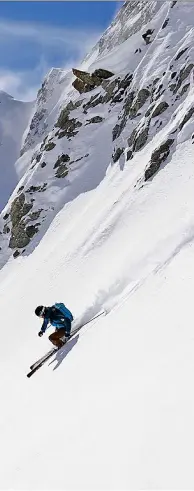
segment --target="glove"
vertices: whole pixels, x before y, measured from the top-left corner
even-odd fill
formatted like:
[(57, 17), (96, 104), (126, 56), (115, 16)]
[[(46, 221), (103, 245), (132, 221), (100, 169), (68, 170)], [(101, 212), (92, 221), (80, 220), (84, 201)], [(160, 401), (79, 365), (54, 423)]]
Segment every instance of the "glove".
[(39, 338), (40, 337), (44, 334), (43, 333), (41, 330), (38, 334)]

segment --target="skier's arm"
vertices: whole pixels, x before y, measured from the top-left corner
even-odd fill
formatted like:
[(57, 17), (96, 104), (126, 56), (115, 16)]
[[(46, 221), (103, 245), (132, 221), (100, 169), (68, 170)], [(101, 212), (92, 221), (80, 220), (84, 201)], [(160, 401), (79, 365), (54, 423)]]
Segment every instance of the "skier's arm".
[(40, 332), (44, 333), (49, 326), (48, 327), (49, 321), (50, 320), (46, 317), (45, 317), (41, 328)]

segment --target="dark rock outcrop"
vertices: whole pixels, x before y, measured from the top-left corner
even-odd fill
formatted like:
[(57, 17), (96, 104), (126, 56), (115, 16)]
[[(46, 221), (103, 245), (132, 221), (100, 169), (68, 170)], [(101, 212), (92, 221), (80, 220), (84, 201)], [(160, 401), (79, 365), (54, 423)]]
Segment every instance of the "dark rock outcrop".
[(68, 154), (62, 154), (61, 157), (60, 155), (54, 165), (54, 169), (59, 167), (62, 164), (66, 163), (70, 161), (70, 158)]
[(103, 117), (99, 116), (95, 116), (89, 120), (87, 120), (86, 125), (93, 123), (99, 123), (103, 121), (104, 119)]
[(112, 154), (112, 159), (114, 163), (118, 161), (120, 157), (123, 153), (124, 152), (124, 148), (120, 149), (122, 148), (117, 148), (113, 155)]
[(182, 130), (183, 127), (192, 116), (194, 113), (194, 107), (191, 107), (187, 113), (184, 117), (182, 121), (179, 126), (179, 130)]
[(162, 162), (164, 162), (167, 158), (170, 152), (170, 148), (174, 141), (174, 139), (169, 139), (164, 143), (163, 143), (153, 152), (151, 156), (151, 160), (149, 166), (145, 171), (145, 181), (146, 181), (152, 177), (159, 169)]
[(24, 218), (28, 213), (32, 207), (32, 203), (25, 203), (25, 195), (23, 192), (19, 197), (15, 198), (15, 199), (12, 203), (10, 213), (12, 227), (11, 230), (11, 234), (9, 243), (9, 247), (13, 249), (14, 248), (22, 248), (29, 244), (30, 240), (35, 233), (38, 232), (38, 224), (27, 226), (27, 221), (28, 223), (30, 216), (25, 222)]
[(157, 105), (153, 112), (151, 117), (153, 118), (158, 116), (164, 112), (169, 106), (167, 102), (163, 101)]
[(145, 103), (148, 98), (150, 95), (150, 93), (148, 89), (143, 89), (145, 88), (141, 89), (140, 90), (137, 95), (132, 106), (130, 108), (130, 117), (134, 117), (138, 114), (137, 113)]
[(65, 163), (63, 164), (61, 164), (57, 169), (57, 171), (55, 175), (58, 178), (62, 178), (66, 177), (68, 173), (68, 169)]
[(48, 142), (45, 146), (45, 151), (50, 151), (57, 145), (53, 142), (52, 141)]
[(144, 146), (146, 142), (148, 137), (149, 127), (150, 126), (147, 126), (139, 133), (135, 139), (133, 146), (133, 151), (137, 152), (138, 151)]
[(146, 44), (150, 44), (151, 40), (150, 41), (151, 37), (152, 33), (153, 35), (154, 30), (150, 29), (148, 29), (142, 36), (142, 37), (146, 43)]
[(183, 49), (177, 54), (177, 55), (175, 59), (176, 60), (178, 60), (188, 49), (188, 47), (187, 47)]
[(88, 72), (82, 71), (74, 68), (72, 69), (73, 73), (76, 77), (72, 84), (75, 89), (80, 93), (87, 92), (91, 90), (100, 85), (104, 79), (106, 80), (114, 75), (113, 73), (107, 70), (101, 68), (97, 69), (91, 74), (88, 73)]
[(12, 225), (13, 226), (17, 225), (20, 221), (23, 216), (27, 215), (27, 214), (33, 206), (32, 203), (26, 203), (25, 200), (25, 195), (26, 194), (22, 193), (12, 202), (10, 213), (10, 214)]

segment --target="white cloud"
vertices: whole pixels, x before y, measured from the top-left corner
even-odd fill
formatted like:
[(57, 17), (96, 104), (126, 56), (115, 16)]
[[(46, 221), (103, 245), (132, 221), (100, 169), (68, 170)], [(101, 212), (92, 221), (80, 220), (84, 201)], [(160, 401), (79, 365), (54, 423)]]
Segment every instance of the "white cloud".
[(37, 92), (39, 88), (39, 85), (33, 85), (27, 83), (27, 75), (25, 72), (17, 73), (10, 71), (0, 70), (0, 90), (4, 91), (9, 94), (15, 97), (16, 99), (26, 101), (31, 101), (36, 99)]
[(100, 36), (100, 32), (97, 30), (84, 27), (84, 29), (72, 28), (66, 28), (54, 27), (51, 25), (46, 25), (38, 23), (36, 24), (25, 22), (8, 21), (0, 18), (0, 39), (3, 43), (7, 42), (12, 43), (14, 40), (22, 42), (25, 40), (28, 41), (32, 41), (46, 47), (55, 46), (61, 47), (61, 45), (67, 48), (71, 52), (75, 51), (84, 55), (88, 49), (90, 49)]
[(60, 67), (65, 69), (78, 65), (83, 58), (97, 41), (101, 34), (99, 31), (84, 27), (84, 29), (55, 27), (38, 23), (22, 22), (4, 20), (0, 18), (0, 44), (1, 48), (0, 55), (0, 89), (7, 92), (11, 95), (22, 100), (33, 100), (46, 74), (54, 66)]

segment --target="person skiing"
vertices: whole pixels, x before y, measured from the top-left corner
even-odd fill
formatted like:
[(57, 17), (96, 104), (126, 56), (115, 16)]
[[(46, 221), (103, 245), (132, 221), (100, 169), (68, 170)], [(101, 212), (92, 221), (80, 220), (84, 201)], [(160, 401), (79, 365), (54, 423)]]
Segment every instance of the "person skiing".
[(42, 336), (50, 324), (56, 328), (55, 332), (50, 335), (49, 339), (56, 347), (61, 348), (69, 338), (71, 330), (71, 323), (73, 320), (73, 316), (70, 310), (68, 310), (66, 306), (62, 303), (56, 303), (49, 307), (42, 306), (37, 306), (35, 310), (35, 314), (39, 317), (44, 319), (41, 329), (38, 333), (38, 336)]

